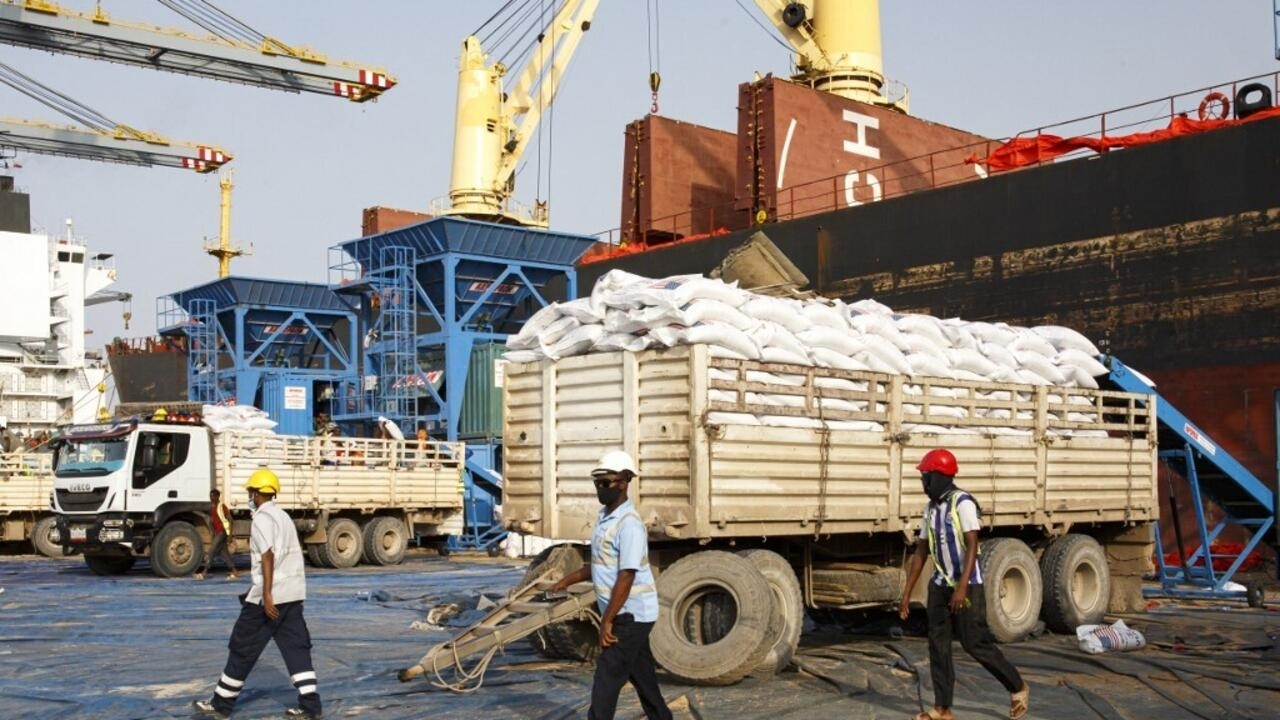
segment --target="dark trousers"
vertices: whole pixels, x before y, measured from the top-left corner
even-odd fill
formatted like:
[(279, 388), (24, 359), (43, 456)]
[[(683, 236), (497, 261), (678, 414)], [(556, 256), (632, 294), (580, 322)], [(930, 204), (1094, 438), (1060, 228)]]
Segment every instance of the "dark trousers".
[(215, 533), (213, 539), (210, 549), (205, 553), (202, 566), (198, 572), (204, 573), (210, 570), (212, 566), (212, 561), (215, 556), (219, 556), (223, 558), (229, 572), (234, 572), (235, 568), (234, 561), (229, 546), (226, 533)]
[(971, 605), (952, 615), (949, 605), (954, 589), (930, 582), (927, 607), (929, 647), (935, 706), (950, 707), (953, 703), (955, 675), (952, 653), (953, 637), (958, 636), (964, 650), (988, 671), (1012, 694), (1023, 688), (1023, 681), (1018, 671), (1010, 664), (996, 645), (987, 623), (984, 585), (969, 585), (966, 593)]
[(615, 715), (618, 698), (623, 685), (629, 680), (635, 689), (648, 720), (672, 720), (672, 715), (663, 698), (656, 678), (656, 664), (650, 649), (649, 638), (654, 622), (635, 622), (630, 614), (621, 614), (614, 619), (613, 634), (619, 641), (602, 651), (597, 662), (592, 689), (588, 720), (612, 720)]
[(269, 641), (274, 640), (284, 660), (292, 683), (298, 691), (298, 706), (318, 717), (321, 713), (321, 703), (311, 657), (311, 640), (303, 613), (303, 601), (276, 604), (280, 616), (274, 621), (268, 619), (262, 605), (242, 602), (241, 613), (233, 628), (229, 643), (229, 656), (213, 698), (213, 705), (221, 712), (230, 713), (244, 685), (246, 679)]

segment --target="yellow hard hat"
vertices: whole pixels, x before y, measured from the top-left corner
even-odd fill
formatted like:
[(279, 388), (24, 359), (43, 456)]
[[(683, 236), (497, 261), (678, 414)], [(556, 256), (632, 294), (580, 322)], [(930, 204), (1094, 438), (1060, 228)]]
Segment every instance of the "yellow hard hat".
[(152, 420), (157, 422), (164, 421), (167, 417), (168, 414), (164, 407), (160, 407), (155, 410), (153, 414)]
[(272, 470), (263, 468), (256, 471), (251, 475), (246, 484), (246, 489), (256, 490), (265, 494), (275, 495), (279, 495), (280, 491), (280, 485), (278, 477)]

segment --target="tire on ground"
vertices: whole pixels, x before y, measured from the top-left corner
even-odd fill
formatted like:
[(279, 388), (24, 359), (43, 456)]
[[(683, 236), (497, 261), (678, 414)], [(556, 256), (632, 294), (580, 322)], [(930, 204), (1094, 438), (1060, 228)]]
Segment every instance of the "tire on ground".
[(359, 526), (355, 521), (347, 518), (335, 518), (330, 520), (326, 530), (327, 538), (325, 545), (325, 553), (330, 567), (339, 568), (348, 568), (353, 567), (359, 563), (363, 550), (363, 535)]
[(1043, 601), (1042, 616), (1047, 626), (1055, 632), (1072, 633), (1078, 625), (1101, 623), (1110, 603), (1110, 585), (1109, 568), (1104, 550), (1094, 538), (1079, 534), (1068, 534), (1054, 541), (1045, 551), (1040, 564), (1043, 586)]
[(333, 566), (328, 556), (326, 543), (309, 543), (305, 545), (305, 552), (308, 560), (313, 566), (323, 568), (332, 568)]
[(204, 547), (199, 533), (193, 525), (184, 521), (172, 521), (161, 528), (152, 541), (150, 559), (152, 571), (158, 576), (167, 578), (188, 576), (198, 569), (203, 559)]
[(994, 638), (999, 642), (1013, 642), (1025, 638), (1036, 626), (1041, 609), (1043, 588), (1039, 566), (1030, 548), (1020, 540), (1009, 538), (995, 538), (982, 542), (980, 549), (980, 561), (985, 590), (987, 619)]
[(390, 516), (378, 516), (366, 524), (363, 530), (363, 559), (366, 563), (385, 566), (399, 564), (403, 561), (408, 545), (408, 533), (404, 522), (398, 518)]
[[(598, 628), (589, 620), (573, 620), (566, 622), (550, 624), (536, 631), (529, 639), (536, 652), (544, 657), (590, 662), (599, 655)], [(534, 557), (516, 589), (523, 588), (548, 571), (554, 571), (550, 577), (558, 579), (581, 568), (585, 561), (577, 546), (563, 544), (548, 547)]]
[[(680, 559), (662, 572), (658, 580), (659, 616), (651, 635), (651, 648), (657, 662), (670, 673), (685, 682), (703, 685), (728, 685), (742, 679), (761, 664), (769, 648), (765, 643), (774, 604), (773, 592), (762, 574), (750, 560), (731, 553), (713, 550), (698, 552)], [(732, 602), (735, 620), (724, 636), (709, 643), (688, 630), (689, 615), (701, 608), (714, 607), (727, 600)]]
[(56, 529), (56, 517), (51, 515), (38, 520), (35, 524), (29, 537), (35, 551), (39, 554), (53, 558), (62, 557), (63, 553), (60, 544), (50, 539), (50, 533)]
[(84, 558), (86, 565), (93, 574), (101, 576), (112, 576), (124, 574), (130, 570), (136, 562), (136, 558), (132, 555), (116, 554), (86, 554)]
[(761, 549), (750, 549), (737, 553), (747, 559), (761, 572), (773, 593), (776, 625), (771, 622), (770, 630), (764, 641), (767, 647), (764, 658), (755, 671), (767, 674), (775, 674), (788, 668), (797, 649), (803, 626), (805, 612), (803, 594), (794, 570), (783, 557), (772, 551)]

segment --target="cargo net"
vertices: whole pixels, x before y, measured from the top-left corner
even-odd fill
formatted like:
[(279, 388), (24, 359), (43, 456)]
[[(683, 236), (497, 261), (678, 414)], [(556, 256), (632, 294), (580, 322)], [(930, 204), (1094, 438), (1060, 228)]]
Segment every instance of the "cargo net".
[(654, 280), (614, 269), (599, 279), (589, 297), (542, 308), (508, 343), (507, 361), (533, 362), (598, 352), (637, 351), (704, 344), (713, 360), (709, 378), (710, 421), (873, 431), (885, 430), (891, 383), (902, 383), (905, 401), (900, 409), (901, 431), (1096, 436), (1145, 434), (1149, 421), (1145, 406), (1136, 395), (1099, 390), (1098, 377), (1108, 374), (1097, 347), (1079, 332), (1060, 326), (1023, 327), (899, 313), (874, 300), (791, 299), (760, 295), (696, 274)]

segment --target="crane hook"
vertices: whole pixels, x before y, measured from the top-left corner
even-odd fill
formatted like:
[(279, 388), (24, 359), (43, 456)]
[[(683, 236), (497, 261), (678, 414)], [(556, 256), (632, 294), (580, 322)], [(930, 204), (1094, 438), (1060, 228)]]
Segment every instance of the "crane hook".
[(651, 71), (649, 77), (649, 83), (651, 90), (651, 113), (656, 115), (659, 111), (658, 98), (658, 93), (661, 82), (661, 77), (659, 72), (655, 71)]

